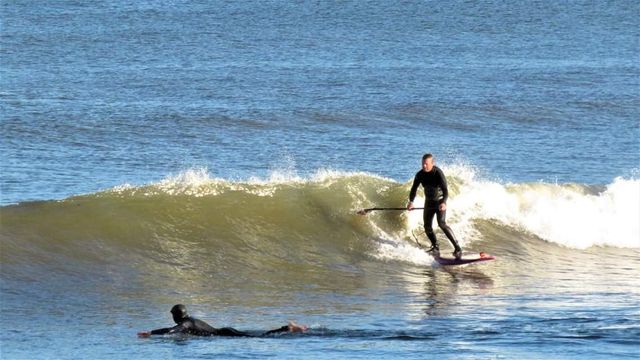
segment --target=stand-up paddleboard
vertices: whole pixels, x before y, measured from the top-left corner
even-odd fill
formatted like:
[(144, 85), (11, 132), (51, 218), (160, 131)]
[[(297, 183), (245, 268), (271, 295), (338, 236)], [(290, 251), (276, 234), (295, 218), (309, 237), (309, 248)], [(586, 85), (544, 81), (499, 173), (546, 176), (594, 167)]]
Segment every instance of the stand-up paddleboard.
[(441, 257), (438, 253), (434, 254), (426, 249), (422, 245), (418, 240), (414, 233), (413, 235), (415, 240), (419, 248), (424, 250), (436, 260), (441, 266), (461, 265), (492, 260), (496, 260), (496, 257), (487, 254), (483, 252), (476, 254), (464, 254), (459, 260), (454, 257)]
[(478, 253), (480, 254), (467, 254), (463, 255), (459, 260), (453, 257), (442, 257), (438, 255), (433, 255), (434, 259), (441, 265), (445, 266), (454, 265), (461, 265), (473, 263), (478, 262), (487, 261), (496, 259), (495, 257), (487, 254), (483, 252)]

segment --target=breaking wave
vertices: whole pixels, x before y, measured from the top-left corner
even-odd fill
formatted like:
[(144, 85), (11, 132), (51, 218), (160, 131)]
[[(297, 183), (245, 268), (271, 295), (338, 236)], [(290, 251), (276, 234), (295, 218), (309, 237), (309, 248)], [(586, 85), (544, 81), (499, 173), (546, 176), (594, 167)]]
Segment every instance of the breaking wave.
[[(320, 266), (345, 264), (357, 258), (389, 259), (421, 264), (431, 264), (431, 259), (414, 245), (413, 233), (422, 228), (422, 211), (372, 212), (365, 216), (357, 215), (357, 210), (374, 206), (401, 207), (406, 204), (410, 184), (367, 173), (321, 170), (306, 178), (275, 172), (270, 178), (234, 181), (212, 177), (205, 169), (192, 169), (155, 183), (139, 186), (123, 185), (98, 193), (76, 196), (60, 201), (44, 201), (23, 203), (0, 208), (2, 250), (0, 256), (3, 264), (18, 262), (66, 261), (70, 258), (100, 261), (113, 256), (135, 256), (185, 267), (204, 260), (213, 266), (235, 262), (248, 266), (263, 261), (295, 259)], [(618, 178), (608, 185), (530, 183), (508, 184), (479, 178), (473, 169), (463, 166), (446, 167), (451, 192), (448, 209), (448, 221), (464, 247), (480, 242), (489, 244), (496, 238), (507, 238), (517, 242), (546, 241), (550, 246), (583, 249), (600, 246), (627, 248), (640, 248), (640, 179)]]

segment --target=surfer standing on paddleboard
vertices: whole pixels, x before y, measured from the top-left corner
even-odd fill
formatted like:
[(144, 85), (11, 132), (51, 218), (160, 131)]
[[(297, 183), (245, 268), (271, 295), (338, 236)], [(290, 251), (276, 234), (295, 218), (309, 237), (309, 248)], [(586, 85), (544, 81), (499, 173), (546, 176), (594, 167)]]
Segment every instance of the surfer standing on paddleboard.
[[(185, 334), (201, 336), (216, 336), (239, 337), (255, 337), (257, 336), (228, 327), (222, 328), (215, 328), (203, 321), (189, 316), (186, 307), (180, 303), (172, 307), (171, 312), (173, 319), (177, 325), (173, 327), (140, 332), (138, 334), (139, 337), (148, 337), (152, 335), (177, 334)], [(289, 324), (277, 329), (271, 330), (264, 333), (258, 336), (266, 336), (274, 334), (285, 333), (289, 332), (294, 333), (306, 331), (308, 327), (303, 325), (298, 325), (290, 321)]]
[(425, 201), (423, 217), (425, 232), (431, 243), (431, 247), (427, 252), (432, 252), (435, 256), (439, 256), (439, 249), (437, 241), (432, 225), (434, 214), (437, 219), (438, 225), (453, 245), (455, 249), (453, 255), (459, 260), (462, 255), (462, 251), (451, 229), (446, 223), (446, 204), (448, 197), (448, 190), (445, 176), (441, 169), (434, 165), (435, 160), (432, 154), (428, 153), (422, 156), (422, 168), (415, 176), (409, 197), (408, 210), (412, 210), (414, 208), (413, 204), (419, 184), (423, 185), (425, 196)]

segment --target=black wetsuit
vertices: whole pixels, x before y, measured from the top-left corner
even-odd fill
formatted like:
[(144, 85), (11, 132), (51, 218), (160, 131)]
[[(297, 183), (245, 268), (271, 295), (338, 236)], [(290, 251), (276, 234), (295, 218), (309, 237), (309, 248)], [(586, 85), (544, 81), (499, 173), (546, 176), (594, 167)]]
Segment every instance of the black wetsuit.
[[(190, 317), (184, 317), (176, 326), (169, 328), (163, 328), (150, 331), (152, 335), (173, 334), (187, 334), (201, 336), (218, 336), (241, 337), (257, 337), (254, 335), (228, 327), (222, 328), (215, 328), (201, 320)], [(286, 326), (266, 332), (258, 336), (264, 336), (279, 333), (288, 332), (289, 328)]]
[(439, 211), (439, 204), (446, 203), (448, 196), (448, 190), (445, 176), (440, 168), (434, 166), (430, 172), (422, 170), (416, 173), (410, 193), (409, 199), (412, 203), (415, 198), (419, 184), (423, 186), (425, 195), (425, 201), (423, 217), (425, 231), (427, 236), (431, 242), (432, 246), (438, 247), (436, 237), (432, 225), (434, 215), (437, 216), (438, 225), (453, 245), (456, 251), (460, 248), (451, 229), (446, 223), (446, 211)]

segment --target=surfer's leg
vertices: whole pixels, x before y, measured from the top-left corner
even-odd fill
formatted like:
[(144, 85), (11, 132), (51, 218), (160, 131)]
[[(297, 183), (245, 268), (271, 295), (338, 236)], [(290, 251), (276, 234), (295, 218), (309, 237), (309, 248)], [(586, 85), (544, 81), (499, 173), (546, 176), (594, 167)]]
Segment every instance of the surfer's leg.
[(458, 259), (461, 255), (461, 249), (450, 227), (446, 223), (446, 211), (437, 211), (437, 219), (438, 225), (445, 234), (454, 247), (454, 254)]
[(245, 332), (239, 331), (233, 328), (229, 327), (224, 327), (226, 328), (222, 328), (216, 329), (216, 331), (211, 334), (217, 336), (238, 337), (251, 337), (253, 336)]
[(284, 333), (289, 332), (289, 327), (290, 326), (286, 325), (285, 326), (265, 332), (262, 336), (266, 336), (276, 334)]
[(431, 243), (432, 248), (438, 249), (437, 239), (434, 231), (432, 225), (433, 219), (437, 211), (437, 209), (430, 207), (425, 204), (425, 208), (423, 214), (424, 228), (427, 236)]
[(309, 328), (305, 325), (300, 325), (296, 324), (293, 322), (289, 322), (288, 325), (283, 326), (277, 329), (271, 330), (264, 333), (263, 336), (266, 336), (274, 334), (285, 333), (290, 332), (294, 333), (303, 332), (307, 330)]

